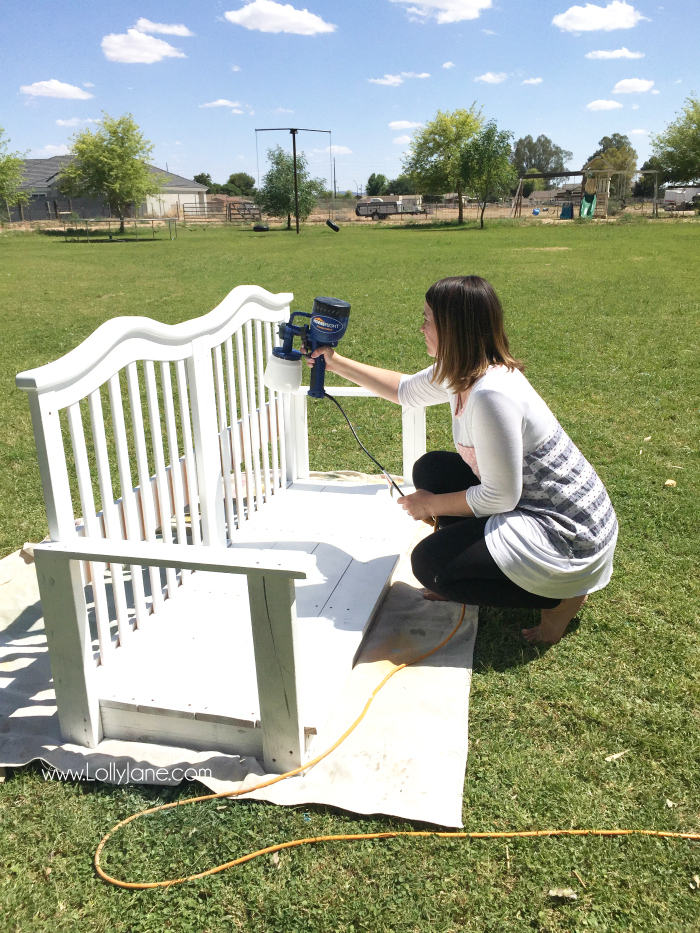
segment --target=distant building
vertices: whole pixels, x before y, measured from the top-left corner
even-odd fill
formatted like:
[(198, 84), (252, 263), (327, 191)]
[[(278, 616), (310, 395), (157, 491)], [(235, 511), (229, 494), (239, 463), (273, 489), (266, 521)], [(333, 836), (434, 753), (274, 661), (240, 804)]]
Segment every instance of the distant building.
[[(35, 220), (58, 219), (63, 215), (73, 213), (83, 217), (110, 217), (110, 208), (103, 198), (67, 198), (58, 188), (58, 176), (63, 166), (72, 160), (71, 154), (43, 159), (27, 159), (24, 163), (24, 181), (20, 188), (30, 193), (30, 203), (23, 207), (8, 205), (12, 220)], [(148, 197), (145, 203), (139, 206), (139, 217), (183, 217), (183, 204), (196, 204), (205, 210), (207, 202), (207, 186), (148, 164), (149, 171), (164, 178), (164, 188), (160, 195)], [(132, 203), (128, 216), (136, 216), (135, 207)]]

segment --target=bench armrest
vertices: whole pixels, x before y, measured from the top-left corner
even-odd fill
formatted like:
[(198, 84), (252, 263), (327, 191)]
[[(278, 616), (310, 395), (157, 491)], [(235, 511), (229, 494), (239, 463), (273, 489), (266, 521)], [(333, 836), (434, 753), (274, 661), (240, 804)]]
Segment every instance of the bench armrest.
[(68, 560), (93, 561), (142, 566), (169, 567), (212, 572), (245, 574), (249, 576), (276, 576), (305, 580), (315, 561), (310, 555), (294, 551), (230, 548), (153, 543), (145, 541), (134, 541), (88, 538), (77, 538), (68, 542), (51, 542), (34, 545), (34, 554), (41, 560), (41, 553), (61, 554)]

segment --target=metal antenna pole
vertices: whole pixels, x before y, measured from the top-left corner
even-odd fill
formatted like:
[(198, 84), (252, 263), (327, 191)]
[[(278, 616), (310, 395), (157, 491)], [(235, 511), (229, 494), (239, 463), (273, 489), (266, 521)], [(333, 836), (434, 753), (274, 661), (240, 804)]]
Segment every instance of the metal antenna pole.
[(293, 154), (294, 176), (295, 213), (296, 223), (296, 230), (297, 236), (300, 232), (299, 225), (299, 212), (298, 189), (297, 166), (296, 139), (297, 129), (290, 129), (293, 141)]

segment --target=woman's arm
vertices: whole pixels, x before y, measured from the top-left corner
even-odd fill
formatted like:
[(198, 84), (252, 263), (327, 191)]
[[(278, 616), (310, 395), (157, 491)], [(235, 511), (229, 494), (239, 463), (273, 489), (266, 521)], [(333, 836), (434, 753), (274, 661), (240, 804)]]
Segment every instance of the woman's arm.
[[(325, 356), (327, 370), (366, 388), (380, 397), (392, 402), (398, 404), (398, 386), (403, 374), (357, 362), (342, 356), (329, 347), (323, 347), (318, 349), (311, 354), (312, 360), (321, 355)], [(309, 366), (313, 364), (307, 360)]]
[(466, 490), (443, 494), (434, 494), (424, 490), (418, 490), (413, 494), (399, 498), (396, 502), (408, 512), (410, 516), (416, 520), (421, 520), (433, 517), (444, 516), (458, 516), (473, 517), (474, 513), (468, 503), (466, 497)]

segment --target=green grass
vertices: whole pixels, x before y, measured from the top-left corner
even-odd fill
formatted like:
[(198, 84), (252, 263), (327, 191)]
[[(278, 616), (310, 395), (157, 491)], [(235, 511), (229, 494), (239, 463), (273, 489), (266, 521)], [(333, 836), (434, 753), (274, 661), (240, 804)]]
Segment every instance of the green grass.
[[(620, 826), (695, 831), (700, 827), (700, 628), (698, 572), (698, 341), (700, 226), (680, 222), (554, 227), (504, 223), (489, 223), (483, 233), (471, 227), (305, 229), (302, 235), (202, 229), (181, 230), (177, 241), (90, 245), (37, 235), (0, 236), (2, 363), (0, 478), (2, 554), (46, 532), (26, 398), (13, 388), (14, 373), (57, 358), (115, 314), (143, 314), (172, 323), (206, 313), (237, 283), (295, 292), (295, 306), (305, 311), (316, 294), (330, 294), (352, 301), (351, 325), (342, 350), (363, 361), (411, 372), (428, 364), (418, 330), (425, 288), (441, 276), (474, 272), (491, 279), (504, 303), (512, 347), (527, 365), (527, 375), (604, 479), (621, 521), (615, 576), (607, 589), (594, 597), (562, 644), (544, 652), (521, 645), (517, 633), (531, 612), (482, 610), (474, 667), (463, 821), (469, 830)], [(129, 893), (97, 882), (90, 863), (98, 839), (114, 822), (141, 807), (195, 794), (199, 785), (163, 790), (44, 782), (39, 767), (14, 771), (0, 790), (0, 904), (7, 931), (257, 931), (649, 931), (696, 931), (700, 925), (700, 892), (689, 887), (700, 870), (700, 845), (640, 838), (518, 841), (504, 842), (394, 842), (319, 846), (282, 854), (277, 867), (267, 858), (205, 881), (170, 890)], [(194, 807), (139, 822), (109, 844), (107, 868), (141, 880), (188, 873), (256, 848), (295, 836), (417, 827), (391, 818), (360, 819), (322, 807), (294, 808), (239, 802)], [(311, 468), (368, 468), (331, 405), (311, 404)], [(399, 410), (372, 400), (347, 406), (368, 447), (393, 470), (400, 470)], [(429, 412), (429, 447), (451, 447), (448, 413), (441, 407)], [(579, 900), (561, 905), (547, 896), (549, 888), (571, 886)], [(624, 750), (625, 757), (606, 763), (605, 756)]]

